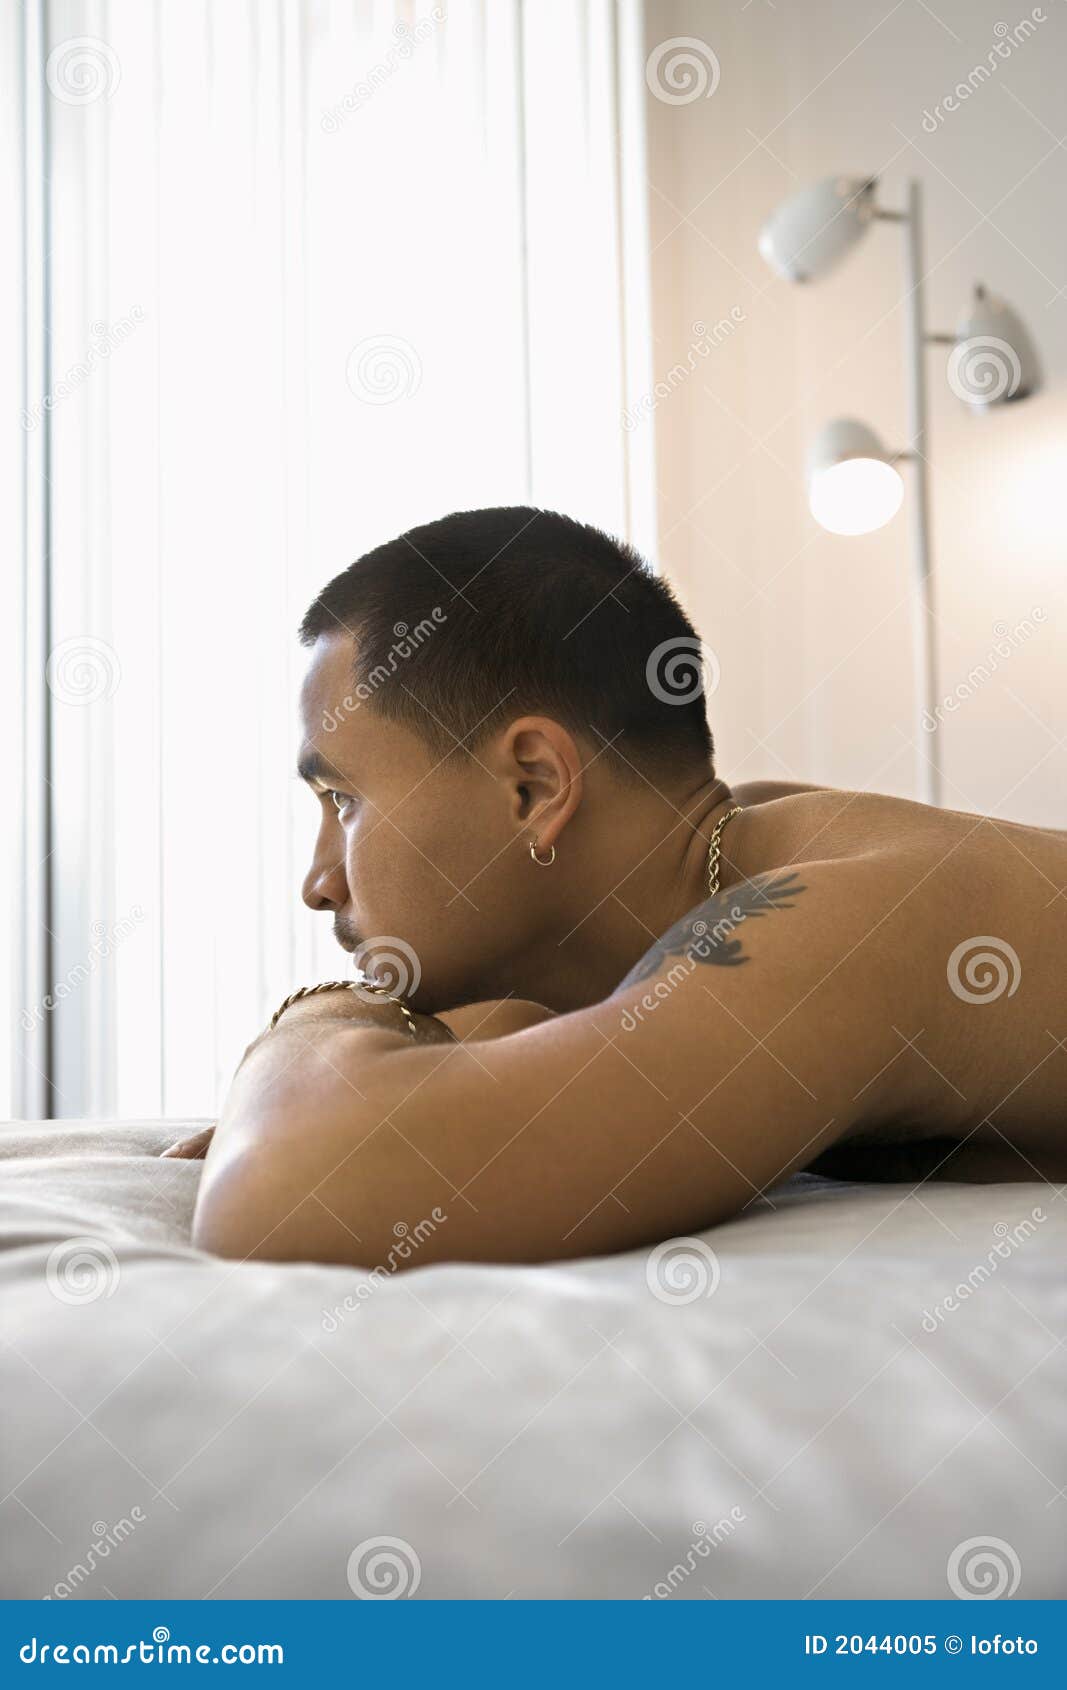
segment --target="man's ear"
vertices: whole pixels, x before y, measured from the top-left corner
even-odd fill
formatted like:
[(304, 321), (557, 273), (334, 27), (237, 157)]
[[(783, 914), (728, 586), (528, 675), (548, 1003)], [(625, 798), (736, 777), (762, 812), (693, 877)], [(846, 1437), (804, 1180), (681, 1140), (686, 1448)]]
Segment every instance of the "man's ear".
[(530, 716), (515, 719), (500, 736), (497, 748), (508, 785), (512, 813), (517, 826), (543, 854), (556, 846), (568, 823), (577, 810), (583, 797), (582, 759), (574, 737), (562, 724), (550, 717)]

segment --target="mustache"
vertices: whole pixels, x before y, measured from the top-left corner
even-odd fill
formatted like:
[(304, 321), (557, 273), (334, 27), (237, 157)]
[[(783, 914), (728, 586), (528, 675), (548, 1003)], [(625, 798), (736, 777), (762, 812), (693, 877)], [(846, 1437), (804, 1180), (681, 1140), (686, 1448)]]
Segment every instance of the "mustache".
[(333, 936), (340, 947), (350, 953), (354, 953), (358, 948), (361, 941), (351, 924), (340, 913), (334, 916), (333, 927)]
[(414, 1001), (420, 985), (421, 967), (419, 959), (412, 947), (401, 938), (391, 935), (362, 939), (350, 919), (338, 912), (333, 918), (333, 934), (341, 948), (350, 953), (354, 953), (352, 966), (357, 981)]

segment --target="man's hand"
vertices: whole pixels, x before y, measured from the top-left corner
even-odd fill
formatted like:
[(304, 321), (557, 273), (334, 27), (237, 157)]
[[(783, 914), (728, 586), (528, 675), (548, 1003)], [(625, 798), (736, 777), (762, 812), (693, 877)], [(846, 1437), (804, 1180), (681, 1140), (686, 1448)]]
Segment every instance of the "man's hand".
[(204, 1159), (215, 1131), (215, 1126), (213, 1125), (186, 1139), (178, 1141), (161, 1153), (162, 1158), (185, 1159)]

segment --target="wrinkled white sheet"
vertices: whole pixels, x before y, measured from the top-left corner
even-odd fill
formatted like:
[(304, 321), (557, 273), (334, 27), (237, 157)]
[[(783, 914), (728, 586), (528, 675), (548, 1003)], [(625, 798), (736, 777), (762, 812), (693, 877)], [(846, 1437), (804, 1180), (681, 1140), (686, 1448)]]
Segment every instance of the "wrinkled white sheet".
[(0, 1308), (2, 1312), (0, 1590), (4, 1596), (351, 1598), (375, 1575), (363, 1543), (388, 1538), (376, 1567), (384, 1586), (421, 1597), (618, 1597), (947, 1597), (968, 1585), (1029, 1598), (1067, 1595), (1067, 1284), (1067, 1201), (1047, 1185), (858, 1187), (801, 1178), (704, 1238), (718, 1264), (697, 1253), (697, 1277), (650, 1291), (648, 1252), (541, 1268), (446, 1266), (417, 1269), (376, 1284), (359, 1270), (223, 1262), (190, 1248), (189, 1223), (201, 1164), (156, 1160), (157, 1150), (200, 1123), (16, 1123), (0, 1130)]

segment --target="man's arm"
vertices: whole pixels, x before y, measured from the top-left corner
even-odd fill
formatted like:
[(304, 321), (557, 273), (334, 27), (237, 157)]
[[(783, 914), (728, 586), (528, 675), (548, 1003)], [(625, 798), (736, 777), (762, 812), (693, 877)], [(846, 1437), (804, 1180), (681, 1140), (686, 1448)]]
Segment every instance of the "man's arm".
[[(503, 1036), (550, 1019), (553, 1011), (529, 1002), (510, 999), (471, 1005), (431, 1017), (415, 1017), (422, 1042), (450, 1042), (437, 1036), (437, 1029), (443, 1027), (459, 1042), (477, 1042)], [(353, 998), (337, 996), (327, 1005), (322, 997), (305, 1004), (305, 1033), (309, 1018), (312, 1022), (341, 1017), (368, 1025), (392, 1025), (395, 1031), (406, 1031), (388, 1011), (384, 1019), (379, 1006), (355, 999), (356, 1015), (352, 1014)], [(212, 1125), (172, 1144), (160, 1154), (163, 1159), (204, 1160), (214, 1138), (216, 1125)], [(246, 1051), (241, 1063), (247, 1060), (259, 1042), (258, 1038)]]
[(266, 1039), (241, 1070), (205, 1165), (193, 1241), (222, 1255), (376, 1265), (386, 1261), (398, 1235), (436, 1217), (408, 1266), (443, 1259), (533, 1261), (615, 1251), (717, 1223), (847, 1133), (861, 1108), (878, 1113), (900, 1044), (891, 1029), (897, 1001), (893, 957), (909, 954), (893, 928), (910, 883), (903, 872), (866, 861), (798, 865), (721, 892), (656, 944), (652, 972), (637, 968), (612, 999), (483, 1044), (417, 1049), (395, 1033), (333, 1021), (314, 1027), (291, 1024), (284, 1043)]

